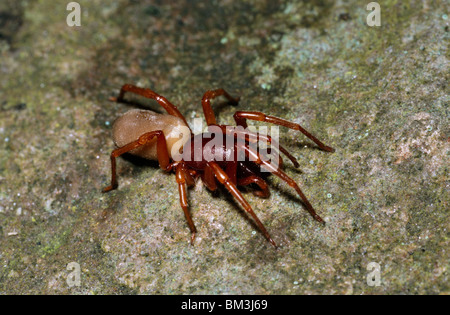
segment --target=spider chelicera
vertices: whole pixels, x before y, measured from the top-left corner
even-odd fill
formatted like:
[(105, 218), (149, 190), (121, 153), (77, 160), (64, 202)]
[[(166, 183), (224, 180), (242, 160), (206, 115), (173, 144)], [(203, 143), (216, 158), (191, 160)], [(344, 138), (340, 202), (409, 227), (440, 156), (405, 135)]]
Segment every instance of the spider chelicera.
[[(279, 145), (268, 135), (252, 132), (247, 129), (247, 120), (251, 120), (275, 124), (299, 131), (317, 144), (320, 149), (329, 152), (334, 152), (334, 149), (324, 144), (298, 124), (260, 112), (238, 111), (233, 116), (237, 126), (242, 128), (230, 128), (225, 125), (218, 125), (210, 102), (215, 97), (223, 96), (233, 105), (237, 105), (240, 98), (234, 98), (222, 89), (206, 91), (202, 99), (202, 106), (208, 128), (221, 131), (222, 145), (209, 146), (211, 136), (209, 132), (193, 135), (185, 118), (173, 104), (152, 90), (126, 84), (121, 89), (118, 97), (109, 100), (122, 102), (127, 91), (156, 101), (166, 110), (167, 114), (159, 114), (149, 110), (134, 109), (127, 112), (118, 118), (113, 124), (113, 138), (117, 148), (111, 152), (111, 184), (102, 191), (106, 192), (117, 188), (116, 169), (116, 158), (127, 152), (151, 160), (158, 160), (160, 168), (168, 172), (175, 170), (179, 190), (180, 202), (191, 232), (191, 244), (193, 244), (197, 231), (188, 209), (187, 186), (193, 186), (198, 176), (209, 190), (216, 191), (220, 182), (228, 190), (251, 217), (268, 241), (276, 248), (276, 244), (237, 187), (255, 184), (260, 188), (253, 193), (260, 197), (269, 197), (269, 188), (264, 178), (270, 173), (276, 175), (294, 189), (300, 197), (309, 213), (319, 222), (324, 223), (323, 219), (318, 215), (296, 182), (282, 170), (282, 158), (278, 155), (278, 164), (269, 163), (267, 158), (258, 151), (258, 141), (264, 141), (270, 146), (277, 144), (278, 150), (291, 160), (295, 167), (299, 166), (298, 162), (286, 149)], [(238, 159), (238, 152), (244, 152), (246, 159)], [(174, 155), (181, 152), (176, 161)]]

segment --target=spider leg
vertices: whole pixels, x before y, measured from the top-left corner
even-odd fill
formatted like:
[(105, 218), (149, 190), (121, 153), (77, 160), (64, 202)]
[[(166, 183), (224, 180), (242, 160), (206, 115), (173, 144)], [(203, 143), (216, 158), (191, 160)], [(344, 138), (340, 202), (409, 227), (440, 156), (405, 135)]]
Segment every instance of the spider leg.
[(271, 136), (262, 134), (255, 133), (247, 130), (241, 130), (237, 128), (232, 128), (230, 131), (230, 128), (225, 128), (228, 126), (221, 125), (219, 126), (225, 134), (234, 134), (236, 137), (243, 138), (247, 141), (255, 143), (259, 140), (263, 140), (272, 145), (278, 148), (294, 165), (294, 167), (298, 168), (300, 166), (296, 158), (292, 155), (282, 146), (277, 142), (273, 140)]
[(194, 242), (197, 231), (189, 212), (189, 207), (187, 197), (187, 186), (190, 182), (189, 177), (190, 176), (185, 167), (183, 163), (179, 163), (176, 167), (176, 180), (178, 184), (179, 190), (180, 200), (180, 204), (183, 210), (189, 226), (191, 233), (191, 245)]
[(277, 246), (264, 226), (253, 211), (249, 203), (247, 202), (238, 189), (231, 181), (227, 175), (225, 171), (223, 171), (217, 163), (213, 161), (208, 162), (208, 164), (212, 169), (216, 177), (220, 183), (224, 185), (227, 189), (237, 200), (245, 210), (245, 211), (251, 215), (253, 219), (268, 241), (277, 249)]
[(237, 111), (233, 116), (235, 120), (237, 125), (242, 126), (245, 128), (248, 126), (246, 120), (248, 119), (262, 122), (266, 122), (287, 127), (291, 129), (297, 130), (301, 132), (310, 139), (318, 145), (320, 149), (329, 152), (334, 152), (334, 149), (324, 144), (314, 136), (298, 124), (279, 118), (272, 116), (270, 116), (260, 112), (241, 111)]
[(266, 182), (261, 178), (253, 174), (250, 169), (246, 171), (253, 175), (249, 175), (238, 179), (237, 175), (238, 171), (238, 166), (237, 157), (236, 155), (234, 161), (229, 161), (225, 169), (225, 172), (229, 178), (232, 183), (237, 186), (246, 186), (252, 183), (256, 184), (260, 187), (261, 191), (255, 190), (252, 191), (254, 195), (264, 198), (268, 197), (270, 194)]
[(262, 191), (256, 190), (252, 191), (254, 195), (264, 198), (268, 197), (270, 194), (268, 187), (266, 183), (263, 179), (255, 175), (250, 169), (246, 169), (247, 174), (252, 174), (246, 176), (243, 178), (237, 178), (238, 168), (238, 164), (237, 157), (236, 155), (234, 161), (229, 161), (225, 169), (225, 172), (229, 178), (232, 183), (237, 186), (245, 186), (249, 185), (253, 183), (258, 185)]
[(297, 160), (293, 155), (277, 142), (271, 138), (272, 137), (267, 135), (258, 134), (258, 137), (264, 140), (271, 145), (273, 145), (277, 148), (293, 163), (295, 168), (297, 168), (300, 166)]
[(206, 92), (205, 93), (202, 99), (202, 105), (207, 125), (216, 125), (216, 120), (214, 112), (210, 103), (210, 100), (223, 95), (225, 97), (229, 100), (230, 104), (235, 105), (237, 105), (239, 101), (239, 98), (234, 98), (223, 89), (218, 89), (214, 90), (210, 90)]
[(207, 187), (208, 189), (212, 191), (216, 191), (217, 190), (217, 186), (214, 173), (212, 169), (209, 165), (206, 165), (206, 166), (203, 173), (201, 174), (201, 178), (203, 182)]
[(187, 178), (191, 177), (192, 178), (192, 182), (190, 184), (188, 181), (188, 185), (190, 186), (193, 186), (195, 183), (195, 179), (198, 177), (199, 173), (196, 173), (198, 172), (192, 169), (187, 169), (187, 173), (189, 176)]
[(160, 167), (165, 171), (169, 163), (169, 154), (167, 148), (166, 140), (163, 131), (159, 130), (146, 133), (139, 137), (139, 139), (123, 146), (112, 151), (110, 158), (111, 158), (111, 185), (103, 189), (103, 192), (107, 192), (116, 188), (117, 188), (116, 169), (116, 158), (123, 154), (146, 144), (151, 141), (155, 137), (157, 137), (157, 155)]
[(125, 93), (128, 92), (136, 94), (147, 98), (156, 100), (159, 104), (161, 106), (166, 110), (169, 115), (175, 116), (183, 120), (187, 127), (188, 126), (187, 122), (185, 118), (179, 111), (175, 105), (170, 102), (164, 97), (147, 88), (142, 88), (128, 84), (123, 85), (117, 98), (113, 97), (110, 98), (111, 101), (115, 101), (119, 102), (123, 101)]
[(252, 156), (252, 161), (255, 161), (258, 165), (262, 165), (267, 170), (277, 176), (284, 181), (290, 186), (295, 189), (297, 193), (301, 198), (307, 210), (313, 217), (317, 221), (321, 223), (325, 224), (325, 221), (317, 214), (312, 206), (300, 188), (295, 181), (291, 178), (279, 168), (274, 167), (273, 165), (268, 162), (261, 159), (259, 154), (245, 145), (241, 147), (246, 151), (247, 156)]
[(253, 194), (257, 196), (262, 198), (266, 198), (269, 197), (270, 193), (267, 183), (260, 177), (255, 175), (251, 175), (244, 178), (239, 179), (237, 183), (240, 186), (245, 186), (249, 185), (253, 183), (258, 185), (260, 187), (261, 191), (255, 190), (254, 189)]
[(236, 155), (233, 161), (228, 161), (225, 170), (225, 172), (229, 178), (231, 182), (235, 185), (237, 184), (237, 169), (238, 165), (237, 158)]

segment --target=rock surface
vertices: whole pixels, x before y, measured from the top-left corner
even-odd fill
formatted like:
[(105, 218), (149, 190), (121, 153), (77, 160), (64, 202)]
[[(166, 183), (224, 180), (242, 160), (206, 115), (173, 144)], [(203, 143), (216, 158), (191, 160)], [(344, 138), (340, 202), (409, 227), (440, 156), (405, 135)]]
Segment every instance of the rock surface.
[[(360, 1), (151, 1), (81, 1), (81, 27), (67, 26), (67, 1), (4, 1), (0, 5), (0, 294), (389, 294), (448, 294), (450, 162), (448, 11), (445, 1), (381, 1), (381, 26), (368, 27), (366, 4)], [(125, 82), (151, 88), (177, 105), (190, 123), (203, 116), (200, 101), (204, 91), (221, 87), (241, 98), (239, 109), (261, 111), (299, 123), (337, 150), (332, 154), (320, 151), (297, 131), (281, 129), (280, 140), (300, 160), (299, 170), (286, 163), (286, 172), (298, 182), (327, 225), (322, 227), (308, 215), (291, 188), (276, 178), (270, 177), (271, 197), (263, 200), (248, 192), (243, 193), (280, 247), (276, 251), (225, 190), (212, 194), (199, 184), (189, 191), (190, 209), (199, 233), (193, 247), (189, 243), (190, 233), (179, 203), (175, 177), (160, 170), (157, 164), (130, 157), (118, 158), (119, 189), (104, 195), (100, 190), (109, 184), (112, 122), (131, 106), (108, 101)], [(221, 123), (232, 125), (235, 108), (215, 99), (214, 107)], [(72, 261), (80, 266), (80, 284), (71, 286), (73, 277)], [(380, 285), (372, 285), (373, 263), (380, 267)], [(157, 110), (154, 102), (129, 97), (140, 104)]]

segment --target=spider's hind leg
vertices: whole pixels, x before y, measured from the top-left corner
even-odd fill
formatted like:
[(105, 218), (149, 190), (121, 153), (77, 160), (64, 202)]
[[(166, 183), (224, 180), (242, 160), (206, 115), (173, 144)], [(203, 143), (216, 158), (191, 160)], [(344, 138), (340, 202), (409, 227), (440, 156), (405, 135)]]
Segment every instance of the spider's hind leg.
[(116, 158), (123, 154), (133, 150), (144, 145), (148, 143), (155, 137), (157, 137), (157, 155), (160, 167), (165, 170), (169, 164), (169, 154), (167, 150), (167, 146), (165, 137), (163, 131), (159, 130), (146, 133), (139, 137), (139, 139), (112, 151), (110, 158), (111, 158), (111, 184), (103, 189), (103, 192), (107, 192), (117, 188), (116, 163)]
[(118, 97), (110, 97), (110, 101), (120, 102), (124, 100), (124, 96), (126, 92), (128, 92), (142, 96), (146, 98), (152, 99), (156, 100), (159, 104), (161, 106), (166, 110), (168, 114), (182, 119), (184, 123), (188, 126), (187, 122), (185, 118), (179, 111), (175, 105), (170, 102), (164, 97), (147, 88), (143, 88), (139, 87), (129, 84), (124, 84), (121, 89)]
[(186, 169), (183, 163), (179, 163), (176, 167), (176, 180), (178, 184), (179, 190), (180, 200), (180, 204), (182, 208), (189, 226), (191, 233), (191, 245), (194, 242), (197, 231), (189, 212), (189, 208), (187, 196), (187, 185), (193, 185), (193, 181)]

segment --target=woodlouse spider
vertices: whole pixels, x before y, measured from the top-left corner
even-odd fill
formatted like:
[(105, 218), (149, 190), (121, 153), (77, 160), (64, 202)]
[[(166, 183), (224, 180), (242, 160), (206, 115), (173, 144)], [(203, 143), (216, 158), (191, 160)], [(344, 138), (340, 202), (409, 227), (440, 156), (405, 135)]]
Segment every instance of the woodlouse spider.
[[(175, 171), (179, 190), (180, 203), (191, 231), (191, 243), (193, 244), (197, 231), (188, 209), (187, 186), (193, 186), (198, 176), (209, 190), (216, 191), (219, 182), (229, 191), (252, 218), (265, 237), (273, 246), (278, 247), (237, 186), (247, 186), (255, 183), (259, 190), (254, 191), (255, 195), (266, 198), (269, 194), (269, 188), (264, 178), (270, 173), (276, 175), (294, 189), (300, 197), (309, 213), (319, 222), (324, 223), (323, 219), (318, 215), (296, 182), (283, 172), (281, 155), (276, 166), (268, 162), (267, 157), (257, 151), (260, 141), (264, 141), (271, 149), (276, 143), (271, 136), (249, 131), (247, 127), (247, 120), (253, 120), (282, 126), (299, 131), (317, 144), (320, 149), (332, 153), (334, 149), (324, 144), (298, 124), (259, 112), (237, 111), (233, 116), (237, 126), (243, 128), (228, 128), (233, 126), (218, 125), (210, 101), (216, 97), (223, 96), (233, 105), (237, 105), (240, 98), (234, 98), (222, 89), (207, 91), (203, 96), (202, 105), (209, 132), (193, 135), (184, 117), (175, 106), (166, 99), (151, 90), (126, 84), (121, 89), (118, 97), (109, 100), (122, 102), (126, 91), (157, 101), (169, 114), (159, 114), (149, 110), (134, 109), (127, 112), (117, 119), (113, 126), (113, 138), (117, 148), (111, 152), (111, 184), (102, 191), (107, 192), (117, 187), (116, 170), (116, 158), (127, 152), (144, 158), (158, 161), (161, 168), (166, 171)], [(212, 128), (221, 131), (221, 145), (209, 146)], [(299, 166), (297, 160), (282, 146), (277, 145), (278, 150), (291, 160), (295, 167)], [(244, 153), (245, 159), (238, 158), (238, 152)], [(174, 160), (174, 155), (179, 153), (178, 158)]]

